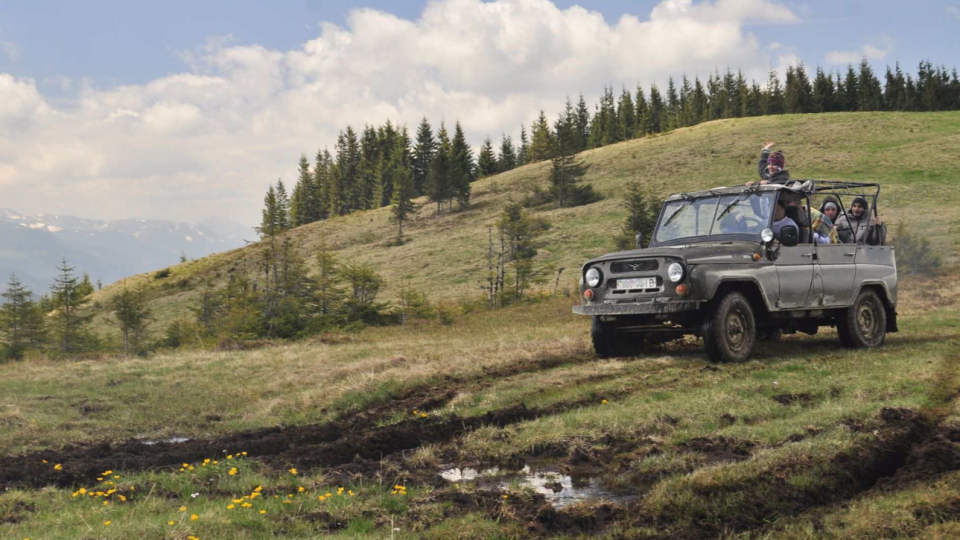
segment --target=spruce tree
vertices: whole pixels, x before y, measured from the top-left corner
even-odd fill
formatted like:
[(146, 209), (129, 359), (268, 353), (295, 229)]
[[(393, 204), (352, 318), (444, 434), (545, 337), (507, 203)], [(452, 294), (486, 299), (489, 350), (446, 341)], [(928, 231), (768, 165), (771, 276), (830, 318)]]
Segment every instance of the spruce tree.
[(391, 211), (393, 220), (398, 225), (398, 242), (402, 242), (403, 234), (403, 224), (416, 209), (412, 200), (415, 195), (412, 169), (407, 165), (405, 153), (399, 144), (391, 156), (389, 168), (393, 171), (392, 177), (394, 181), (391, 198), (392, 207)]
[(737, 87), (736, 81), (729, 67), (728, 67), (722, 80), (723, 118), (731, 118), (739, 115), (741, 108), (740, 98)]
[(707, 93), (698, 76), (695, 76), (692, 98), (692, 112), (691, 116), (695, 119), (695, 123), (706, 122), (709, 118), (709, 103)]
[(831, 77), (825, 74), (822, 68), (818, 66), (813, 86), (812, 103), (812, 112), (819, 113), (832, 112), (836, 110), (836, 93), (833, 81)]
[(503, 172), (514, 169), (517, 165), (517, 159), (513, 143), (511, 138), (509, 135), (503, 134), (498, 156), (497, 159), (497, 167), (498, 171)]
[(426, 188), (426, 194), (430, 200), (437, 203), (437, 216), (441, 213), (442, 203), (450, 197), (452, 192), (451, 185), (452, 166), (451, 159), (451, 145), (447, 131), (442, 121), (438, 136), (437, 149), (430, 164), (430, 168)]
[(65, 257), (57, 268), (60, 273), (55, 277), (54, 282), (51, 286), (51, 302), (54, 313), (50, 327), (54, 335), (60, 353), (67, 354), (77, 352), (83, 349), (89, 336), (86, 331), (86, 327), (90, 320), (90, 315), (81, 315), (80, 311), (90, 299), (80, 293), (78, 278), (73, 274), (74, 268), (69, 265)]
[(123, 352), (126, 356), (132, 351), (136, 353), (140, 352), (146, 333), (147, 328), (152, 318), (152, 314), (149, 308), (144, 288), (140, 286), (135, 290), (131, 290), (124, 287), (121, 292), (110, 300), (110, 308), (114, 313), (117, 324), (121, 331)]
[(326, 323), (335, 315), (343, 300), (343, 292), (340, 286), (339, 263), (336, 256), (327, 244), (325, 235), (321, 235), (316, 259), (317, 273), (315, 280), (316, 288), (317, 314), (321, 317), (321, 323)]
[(255, 229), (262, 238), (272, 237), (281, 232), (279, 224), (279, 212), (276, 191), (271, 183), (264, 198), (264, 206), (261, 212), (261, 225)]
[(650, 88), (650, 96), (648, 108), (648, 112), (645, 118), (644, 131), (649, 134), (660, 133), (665, 123), (663, 118), (665, 114), (663, 101), (656, 84), (652, 84)]
[(679, 93), (680, 103), (679, 120), (678, 125), (683, 127), (697, 124), (699, 120), (694, 111), (692, 106), (693, 90), (687, 77), (684, 73)]
[(576, 110), (575, 133), (575, 144), (579, 152), (588, 148), (590, 136), (590, 114), (581, 91)]
[[(619, 124), (618, 135), (623, 140), (627, 140), (633, 138), (636, 128), (636, 119), (633, 98), (629, 91), (623, 86), (617, 110), (617, 116)], [(576, 148), (576, 133), (574, 133), (574, 148)]]
[(624, 139), (621, 131), (612, 87), (605, 87), (600, 104), (601, 123), (600, 128), (600, 139), (599, 146), (604, 146), (617, 143)]
[(731, 97), (731, 106), (734, 110), (735, 116), (739, 117), (746, 116), (746, 102), (747, 102), (750, 89), (741, 70), (738, 69), (736, 80), (736, 87), (735, 95)]
[(380, 207), (380, 201), (375, 196), (378, 190), (378, 168), (380, 164), (380, 149), (376, 131), (372, 126), (365, 126), (360, 141), (360, 157), (358, 169), (357, 186), (352, 190), (351, 205), (352, 210), (363, 210)]
[(0, 361), (6, 359), (21, 360), (28, 348), (41, 346), (45, 339), (44, 317), (36, 303), (32, 301), (33, 293), (27, 289), (15, 274), (11, 274), (7, 284), (7, 290), (2, 293), (3, 302), (0, 306), (0, 341), (4, 345), (0, 352)]
[(649, 108), (642, 87), (638, 85), (636, 91), (636, 97), (635, 114), (636, 118), (635, 123), (635, 127), (633, 137), (640, 137), (646, 134), (646, 124), (649, 113)]
[(651, 202), (652, 198), (645, 194), (638, 182), (632, 181), (626, 185), (621, 204), (627, 211), (627, 216), (621, 229), (621, 233), (614, 238), (618, 250), (630, 250), (636, 248), (636, 234), (642, 234), (643, 245), (648, 245), (656, 225), (658, 209)]
[(487, 136), (484, 140), (479, 153), (477, 162), (478, 178), (482, 178), (496, 174), (498, 170), (497, 160), (494, 151), (491, 139)]
[(859, 110), (860, 88), (858, 76), (852, 65), (848, 65), (848, 69), (843, 84), (843, 93), (838, 95), (840, 110), (850, 112)]
[(315, 192), (312, 200), (311, 213), (319, 220), (328, 218), (330, 214), (331, 189), (334, 182), (334, 164), (332, 156), (327, 148), (322, 151), (318, 151), (317, 160), (314, 171), (314, 186)]
[(278, 232), (287, 230), (291, 228), (290, 213), (290, 201), (285, 187), (281, 179), (278, 179), (276, 189), (276, 204), (277, 208), (276, 219), (276, 224)]
[(302, 154), (299, 163), (299, 173), (298, 180), (293, 190), (290, 202), (290, 221), (292, 226), (298, 226), (313, 222), (318, 219), (313, 212), (311, 199), (315, 193), (314, 176), (310, 169), (310, 165), (305, 154)]
[(667, 97), (665, 115), (666, 122), (664, 131), (670, 131), (679, 127), (680, 123), (679, 117), (680, 111), (679, 97), (676, 88), (673, 78), (668, 77)]
[(538, 118), (532, 129), (532, 140), (529, 151), (529, 161), (534, 162), (546, 160), (552, 158), (552, 154), (554, 143), (554, 135), (546, 118), (544, 111), (540, 110)]
[(757, 116), (761, 116), (763, 113), (763, 92), (758, 83), (753, 81), (748, 91), (744, 102), (743, 111), (744, 116), (750, 117)]
[(575, 206), (592, 203), (599, 199), (590, 185), (581, 185), (580, 183), (586, 171), (586, 167), (576, 156), (576, 130), (575, 115), (562, 113), (555, 124), (555, 148), (553, 152), (552, 164), (550, 176), (550, 195), (559, 207)]
[(862, 59), (860, 66), (858, 79), (859, 87), (859, 93), (857, 97), (857, 106), (859, 111), (877, 111), (883, 109), (881, 86), (866, 58)]
[(769, 73), (764, 103), (764, 114), (768, 115), (783, 114), (785, 109), (784, 94), (779, 78), (775, 70), (771, 69)]
[(424, 194), (428, 176), (430, 172), (430, 164), (436, 150), (436, 142), (432, 133), (432, 127), (424, 115), (417, 129), (416, 140), (413, 151), (412, 166), (413, 177), (415, 193), (419, 196)]
[(520, 144), (517, 153), (517, 166), (527, 165), (530, 161), (529, 156), (529, 144), (527, 134), (524, 126), (521, 122), (520, 139)]
[(455, 124), (455, 131), (451, 146), (451, 182), (452, 194), (461, 210), (469, 207), (471, 194), (471, 183), (473, 179), (474, 161), (471, 148), (466, 142), (463, 130), (458, 120)]

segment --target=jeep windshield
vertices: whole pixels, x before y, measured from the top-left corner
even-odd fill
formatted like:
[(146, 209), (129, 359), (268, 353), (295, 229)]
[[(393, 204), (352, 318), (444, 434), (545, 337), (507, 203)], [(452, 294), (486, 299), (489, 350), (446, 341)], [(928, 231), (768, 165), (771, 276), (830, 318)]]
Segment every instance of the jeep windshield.
[(774, 192), (745, 191), (740, 193), (710, 196), (699, 198), (688, 197), (666, 202), (662, 209), (654, 237), (654, 244), (661, 245), (701, 241), (730, 240), (758, 240), (763, 229), (770, 226), (771, 211), (776, 196)]

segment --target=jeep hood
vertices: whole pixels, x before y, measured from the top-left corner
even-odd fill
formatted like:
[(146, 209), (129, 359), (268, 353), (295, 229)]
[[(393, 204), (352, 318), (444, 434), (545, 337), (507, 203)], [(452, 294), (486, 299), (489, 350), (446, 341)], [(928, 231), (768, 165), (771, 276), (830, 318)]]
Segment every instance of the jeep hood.
[(758, 242), (742, 241), (709, 242), (650, 248), (639, 250), (633, 250), (610, 253), (586, 262), (583, 267), (596, 263), (616, 260), (654, 258), (673, 258), (682, 260), (686, 264), (739, 264), (749, 261), (753, 262), (753, 253), (762, 253), (762, 248)]

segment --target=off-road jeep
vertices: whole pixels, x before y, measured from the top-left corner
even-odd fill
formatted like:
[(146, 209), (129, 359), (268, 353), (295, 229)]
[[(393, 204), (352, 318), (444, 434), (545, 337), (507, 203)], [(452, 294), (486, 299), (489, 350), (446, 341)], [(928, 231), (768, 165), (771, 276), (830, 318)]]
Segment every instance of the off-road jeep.
[[(808, 180), (782, 185), (760, 185), (717, 188), (700, 192), (672, 194), (663, 204), (649, 246), (643, 247), (638, 234), (637, 249), (605, 255), (583, 264), (580, 286), (581, 305), (573, 307), (574, 313), (591, 316), (591, 335), (596, 354), (605, 357), (636, 350), (646, 342), (664, 342), (690, 333), (702, 337), (710, 361), (744, 361), (749, 357), (757, 340), (776, 340), (783, 333), (816, 334), (820, 327), (835, 327), (844, 347), (880, 347), (887, 332), (896, 332), (897, 274), (893, 246), (837, 243), (817, 244), (810, 228), (810, 205), (829, 195), (839, 200), (842, 213), (854, 196), (872, 200), (873, 216), (877, 215), (878, 184)], [(790, 204), (797, 226), (783, 226), (775, 236), (773, 228), (778, 201)]]

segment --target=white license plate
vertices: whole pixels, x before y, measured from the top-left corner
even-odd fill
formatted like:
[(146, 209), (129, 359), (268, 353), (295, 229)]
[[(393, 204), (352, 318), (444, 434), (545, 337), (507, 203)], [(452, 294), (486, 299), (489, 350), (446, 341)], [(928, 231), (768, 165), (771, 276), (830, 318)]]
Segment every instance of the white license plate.
[(657, 278), (639, 278), (637, 279), (623, 279), (617, 280), (616, 288), (622, 290), (645, 289), (652, 289), (657, 288)]

